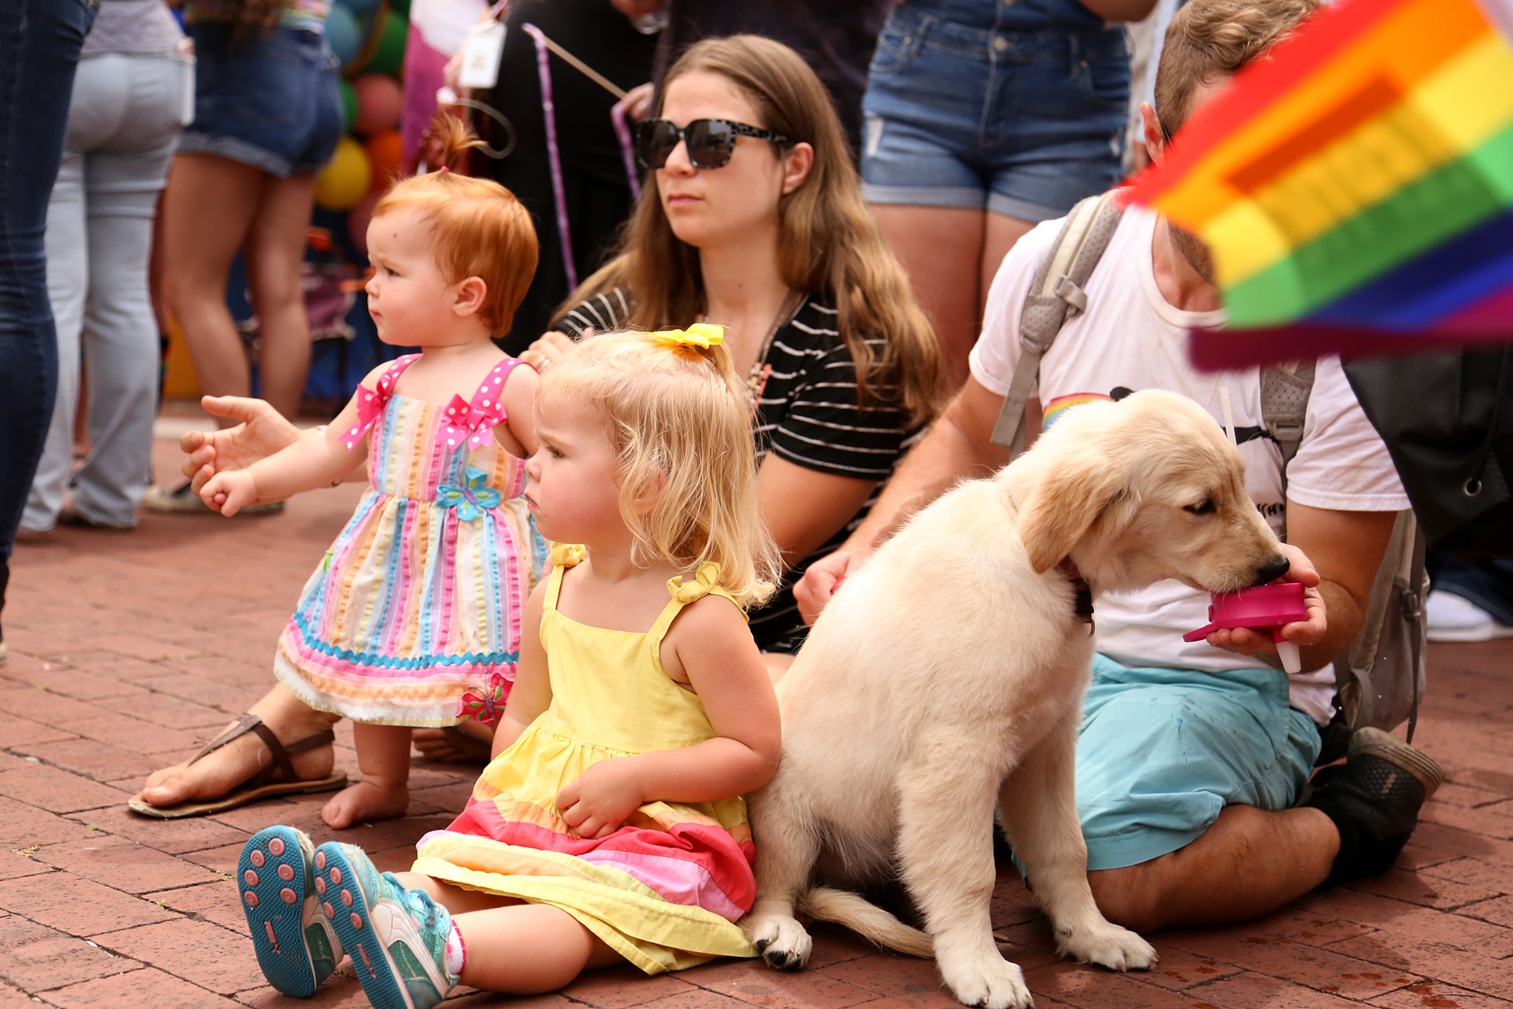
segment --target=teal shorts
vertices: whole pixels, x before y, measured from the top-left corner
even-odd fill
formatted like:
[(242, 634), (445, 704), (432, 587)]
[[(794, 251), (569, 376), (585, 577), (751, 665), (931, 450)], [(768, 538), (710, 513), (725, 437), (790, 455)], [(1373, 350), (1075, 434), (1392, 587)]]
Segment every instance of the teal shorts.
[(1317, 727), (1307, 715), (1289, 707), (1286, 675), (1270, 668), (1210, 672), (1162, 668), (1128, 668), (1100, 654), (1095, 659), (1077, 751), (1076, 792), (1090, 870), (1117, 868), (1145, 862), (1185, 846), (1212, 825), (1225, 805), (1244, 804), (1275, 811), (1292, 805), (1311, 774), (1322, 744)]

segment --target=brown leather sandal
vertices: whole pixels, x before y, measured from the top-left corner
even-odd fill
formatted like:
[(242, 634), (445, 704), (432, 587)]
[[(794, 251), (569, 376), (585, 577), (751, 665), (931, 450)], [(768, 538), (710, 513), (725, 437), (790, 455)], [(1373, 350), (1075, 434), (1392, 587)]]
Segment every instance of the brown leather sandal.
[(247, 713), (233, 726), (209, 742), (187, 764), (192, 764), (250, 732), (257, 734), (271, 754), (270, 761), (238, 787), (217, 799), (193, 801), (170, 807), (158, 807), (147, 803), (139, 795), (128, 801), (128, 808), (138, 814), (161, 819), (169, 819), (208, 815), (229, 810), (272, 796), (313, 793), (334, 790), (347, 784), (346, 772), (336, 771), (322, 778), (299, 780), (291, 760), (293, 756), (334, 742), (334, 735), (328, 728), (289, 744), (282, 744), (258, 715)]

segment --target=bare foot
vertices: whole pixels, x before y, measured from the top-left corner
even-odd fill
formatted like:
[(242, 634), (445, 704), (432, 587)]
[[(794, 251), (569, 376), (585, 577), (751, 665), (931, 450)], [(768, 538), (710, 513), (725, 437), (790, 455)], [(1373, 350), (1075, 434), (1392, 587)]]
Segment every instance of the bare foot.
[(348, 786), (329, 800), (323, 809), (322, 816), (326, 824), (334, 829), (345, 829), (359, 823), (403, 817), (408, 808), (409, 796), (407, 787), (401, 786), (390, 790), (364, 780)]
[[(191, 765), (188, 761), (154, 772), (148, 777), (139, 797), (150, 805), (162, 808), (174, 807), (187, 802), (221, 798), (246, 781), (271, 760), (271, 752), (255, 733), (249, 732), (231, 743), (212, 752)], [(334, 765), (334, 748), (328, 745), (293, 755), (291, 761), (299, 780), (314, 780), (330, 775)], [(307, 708), (310, 717), (275, 725), (271, 718), (264, 716), (269, 727), (282, 742), (291, 743), (329, 727), (335, 719)]]
[(412, 740), (415, 750), (429, 760), (446, 762), (487, 763), (491, 757), (493, 728), (473, 720), (441, 728), (417, 728), (412, 734)]

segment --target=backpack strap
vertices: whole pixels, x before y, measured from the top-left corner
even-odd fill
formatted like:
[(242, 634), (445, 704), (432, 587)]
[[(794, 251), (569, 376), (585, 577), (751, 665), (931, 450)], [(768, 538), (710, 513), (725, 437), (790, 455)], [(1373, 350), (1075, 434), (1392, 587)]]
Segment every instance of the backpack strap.
[[(1425, 565), (1426, 544), (1412, 509), (1398, 512), (1386, 552), (1371, 589), (1361, 631), (1345, 656), (1353, 677), (1341, 687), (1340, 702), (1354, 728), (1367, 723), (1390, 729), (1406, 714), (1408, 743), (1412, 741), (1425, 682), (1426, 628), (1423, 602), (1429, 589)], [(1396, 668), (1384, 668), (1389, 657)], [(1408, 654), (1393, 654), (1395, 648)]]
[(1026, 437), (1023, 429), (1024, 413), (1031, 387), (1037, 378), (1041, 359), (1067, 320), (1087, 309), (1087, 298), (1084, 286), (1107, 247), (1123, 213), (1123, 206), (1115, 197), (1117, 190), (1082, 199), (1068, 214), (1052, 248), (1038, 268), (1021, 310), (1020, 339), (1023, 350), (991, 437), (992, 443), (1009, 448), (1015, 457), (1024, 451)]
[(1281, 481), (1283, 496), (1283, 537), (1285, 542), (1285, 499), (1287, 479), (1286, 470), (1302, 441), (1308, 403), (1313, 386), (1316, 364), (1314, 360), (1310, 360), (1267, 366), (1261, 370), (1261, 409), (1262, 423), (1279, 445), (1282, 460)]
[[(1361, 631), (1335, 664), (1338, 678), (1336, 701), (1350, 730), (1372, 723), (1390, 729), (1405, 714), (1408, 720), (1407, 739), (1412, 740), (1424, 684), (1425, 640), (1422, 602), (1428, 590), (1424, 569), (1425, 542), (1412, 510), (1398, 512), (1392, 534), (1365, 605)], [(1285, 534), (1286, 467), (1299, 448), (1315, 373), (1314, 360), (1264, 367), (1261, 374), (1262, 421), (1281, 449)]]

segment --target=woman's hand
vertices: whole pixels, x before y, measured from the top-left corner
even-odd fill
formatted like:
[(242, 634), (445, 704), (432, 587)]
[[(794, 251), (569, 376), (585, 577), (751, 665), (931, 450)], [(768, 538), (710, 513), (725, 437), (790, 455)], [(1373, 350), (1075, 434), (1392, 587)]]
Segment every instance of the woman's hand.
[(647, 82), (630, 89), (621, 101), (627, 117), (630, 122), (640, 122), (645, 120), (651, 112), (651, 105), (654, 92), (654, 84)]
[(595, 839), (607, 836), (617, 830), (645, 800), (635, 769), (633, 756), (600, 760), (558, 793), (557, 802), (564, 821), (581, 838)]
[[(519, 356), (519, 360), (542, 372), (549, 366), (553, 359), (560, 356), (574, 345), (573, 339), (563, 332), (549, 331), (537, 339)], [(583, 338), (587, 339), (595, 334), (591, 327), (584, 332)]]
[(231, 396), (222, 397), (206, 396), (201, 399), (202, 408), (214, 416), (240, 421), (235, 426), (210, 432), (190, 431), (181, 436), (180, 446), (186, 457), (181, 464), (182, 474), (191, 480), (191, 490), (199, 496), (207, 481), (218, 473), (243, 469), (297, 441), (301, 435), (301, 431), (263, 399)]

